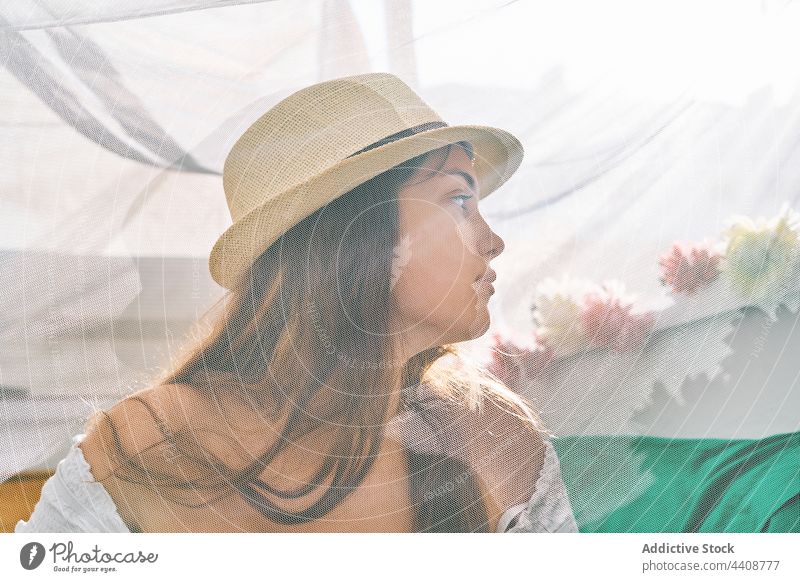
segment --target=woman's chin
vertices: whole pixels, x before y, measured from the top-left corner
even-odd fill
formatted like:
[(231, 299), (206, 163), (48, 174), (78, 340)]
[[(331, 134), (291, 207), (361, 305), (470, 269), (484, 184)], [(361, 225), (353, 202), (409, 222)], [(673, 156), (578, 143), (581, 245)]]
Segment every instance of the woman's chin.
[(478, 307), (478, 311), (475, 318), (470, 326), (467, 339), (469, 340), (478, 338), (482, 336), (488, 331), (491, 322), (488, 309), (485, 305)]

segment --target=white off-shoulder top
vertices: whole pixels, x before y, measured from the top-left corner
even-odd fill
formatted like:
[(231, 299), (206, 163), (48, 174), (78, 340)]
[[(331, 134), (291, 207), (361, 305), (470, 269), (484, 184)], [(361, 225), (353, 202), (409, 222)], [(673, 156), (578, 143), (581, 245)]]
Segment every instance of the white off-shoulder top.
[(538, 477), (533, 495), (527, 502), (512, 507), (505, 511), (498, 523), (498, 532), (545, 532), (574, 533), (579, 531), (563, 480), (557, 455), (554, 447), (550, 441), (545, 438), (544, 442), (546, 448), (543, 467)]
[[(40, 497), (29, 520), (18, 520), (14, 533), (45, 532), (110, 532), (131, 533), (121, 517), (113, 500), (103, 485), (95, 480), (78, 444), (84, 439), (85, 433), (72, 436), (72, 445), (67, 456), (58, 463), (56, 471), (44, 484)], [(577, 532), (578, 530), (561, 475), (559, 462), (554, 447), (549, 441), (545, 441), (547, 447), (543, 468), (537, 480), (535, 491), (529, 501), (510, 508), (503, 514), (498, 525), (498, 532)]]
[(85, 432), (72, 437), (72, 444), (66, 457), (58, 463), (55, 473), (45, 482), (39, 499), (28, 521), (20, 520), (16, 524), (15, 533), (40, 532), (108, 532), (131, 533), (129, 529), (121, 517), (113, 500), (103, 485), (95, 480), (81, 449), (77, 446), (85, 436)]

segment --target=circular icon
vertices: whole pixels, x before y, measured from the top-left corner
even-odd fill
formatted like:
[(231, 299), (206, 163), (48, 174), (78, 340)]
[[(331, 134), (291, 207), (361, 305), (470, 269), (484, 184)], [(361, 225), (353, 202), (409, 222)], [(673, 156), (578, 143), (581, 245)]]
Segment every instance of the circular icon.
[(32, 570), (38, 567), (44, 559), (45, 555), (45, 548), (41, 543), (35, 542), (29, 542), (23, 546), (20, 552), (20, 562), (23, 568), (27, 570)]

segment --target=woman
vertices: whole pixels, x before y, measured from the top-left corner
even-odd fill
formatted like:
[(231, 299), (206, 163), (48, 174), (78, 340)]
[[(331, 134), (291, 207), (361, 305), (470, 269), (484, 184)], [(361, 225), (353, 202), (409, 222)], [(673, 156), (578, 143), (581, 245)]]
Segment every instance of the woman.
[(488, 263), (503, 251), (503, 242), (483, 220), (476, 203), (506, 181), (522, 162), (521, 143), (503, 130), (482, 126), (449, 126), (398, 78), (382, 72), (328, 80), (294, 93), (265, 113), (236, 142), (224, 163), (223, 184), (233, 222), (213, 247), (209, 265), (214, 280), (230, 290), (210, 333), (189, 348), (173, 368), (144, 390), (95, 415), (47, 484), (29, 522), (20, 521), (15, 531), (577, 531), (552, 446), (532, 406), (452, 345), (481, 335), (489, 328), (488, 301), (494, 274)]

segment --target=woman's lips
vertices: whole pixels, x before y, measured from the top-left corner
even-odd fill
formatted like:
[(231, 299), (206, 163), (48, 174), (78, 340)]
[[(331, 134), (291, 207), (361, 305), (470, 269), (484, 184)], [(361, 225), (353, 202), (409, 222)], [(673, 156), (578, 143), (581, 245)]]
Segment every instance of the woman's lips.
[(496, 272), (490, 268), (480, 277), (476, 280), (475, 285), (476, 291), (481, 294), (485, 294), (487, 298), (496, 292), (492, 283), (496, 278)]
[(489, 279), (483, 278), (476, 281), (476, 286), (477, 290), (481, 292), (490, 294), (494, 294), (495, 290), (492, 284)]
[(476, 280), (476, 281), (480, 282), (485, 281), (489, 283), (493, 282), (496, 278), (496, 273), (493, 269), (489, 269), (489, 270)]

